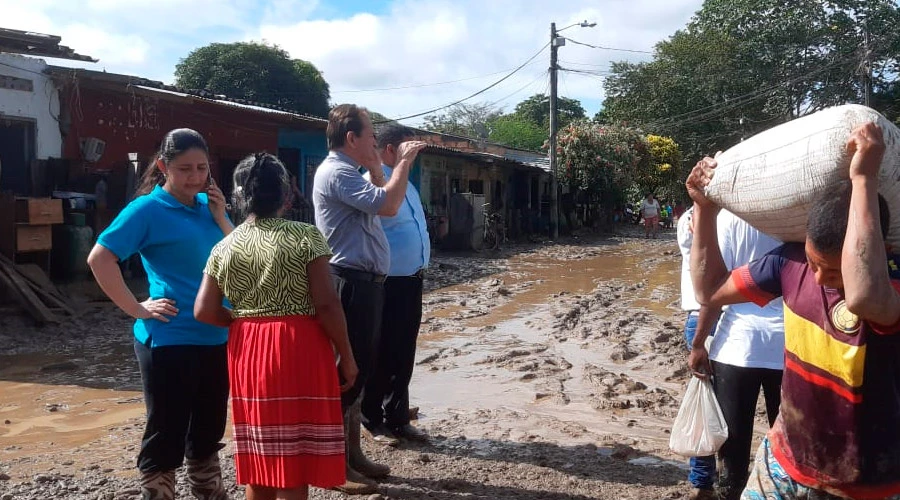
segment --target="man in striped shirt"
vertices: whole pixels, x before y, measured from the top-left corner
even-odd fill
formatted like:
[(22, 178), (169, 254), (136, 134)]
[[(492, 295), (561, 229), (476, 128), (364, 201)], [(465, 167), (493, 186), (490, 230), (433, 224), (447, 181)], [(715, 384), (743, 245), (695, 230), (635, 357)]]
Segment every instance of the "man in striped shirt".
[(758, 260), (727, 273), (716, 241), (716, 214), (719, 209), (703, 194), (716, 162), (708, 157), (696, 165), (686, 184), (695, 205), (691, 270), (699, 302), (714, 307), (750, 300), (761, 305), (780, 295), (784, 300), (785, 356), (781, 413), (757, 453), (756, 464), (742, 498), (749, 500), (777, 499), (792, 500), (844, 498), (867, 499), (900, 498), (900, 271), (885, 250), (884, 236), (890, 223), (886, 204), (877, 191), (878, 173), (885, 148), (880, 128), (871, 123), (854, 130), (847, 147), (853, 153), (848, 180), (824, 191), (809, 216), (806, 244), (786, 244)]

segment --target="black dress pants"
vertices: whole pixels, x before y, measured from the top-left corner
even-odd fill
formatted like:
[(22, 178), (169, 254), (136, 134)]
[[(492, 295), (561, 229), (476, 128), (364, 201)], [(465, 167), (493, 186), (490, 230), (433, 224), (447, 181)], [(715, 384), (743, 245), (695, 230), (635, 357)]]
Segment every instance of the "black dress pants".
[(367, 426), (373, 428), (384, 423), (389, 427), (398, 427), (409, 423), (409, 387), (415, 364), (416, 344), (422, 317), (423, 278), (419, 276), (387, 277), (385, 284), (385, 301), (382, 320), (381, 336), (375, 369), (365, 388), (361, 410)]
[(140, 471), (146, 473), (172, 470), (181, 466), (184, 458), (201, 461), (224, 447), (221, 441), (225, 431), (229, 386), (226, 344), (209, 346), (193, 345), (164, 346), (151, 348), (135, 340), (134, 347), (139, 365), (147, 414), (147, 420), (137, 464)]
[(365, 278), (361, 279), (353, 276), (363, 276), (368, 273), (344, 272), (332, 265), (332, 275), (344, 310), (350, 343), (359, 372), (354, 386), (342, 394), (342, 408), (344, 412), (358, 400), (374, 370), (381, 331), (382, 312), (384, 301), (384, 282)]

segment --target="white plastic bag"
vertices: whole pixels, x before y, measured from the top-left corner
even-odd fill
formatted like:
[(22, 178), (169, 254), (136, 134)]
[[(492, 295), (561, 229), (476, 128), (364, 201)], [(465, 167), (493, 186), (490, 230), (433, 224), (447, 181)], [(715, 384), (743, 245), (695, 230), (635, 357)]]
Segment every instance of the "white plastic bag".
[(687, 457), (707, 456), (715, 454), (728, 437), (728, 429), (721, 409), (717, 401), (710, 381), (692, 377), (688, 386), (674, 423), (669, 442), (670, 449), (677, 454)]

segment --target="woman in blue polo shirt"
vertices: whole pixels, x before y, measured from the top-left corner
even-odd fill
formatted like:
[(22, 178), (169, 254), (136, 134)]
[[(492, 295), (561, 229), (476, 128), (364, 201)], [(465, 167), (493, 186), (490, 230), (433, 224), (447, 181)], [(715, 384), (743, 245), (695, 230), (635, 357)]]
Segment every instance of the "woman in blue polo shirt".
[[(174, 499), (175, 471), (186, 458), (191, 489), (197, 498), (214, 499), (226, 498), (218, 458), (227, 416), (228, 379), (226, 350), (227, 330), (198, 322), (193, 315), (193, 307), (210, 251), (233, 227), (225, 212), (225, 197), (211, 180), (207, 145), (201, 134), (189, 129), (175, 129), (164, 136), (157, 158), (144, 175), (138, 195), (100, 236), (88, 259), (96, 279), (104, 291), (120, 309), (134, 318), (134, 346), (140, 369), (147, 414), (147, 422), (137, 463), (141, 476), (142, 498)], [(118, 262), (128, 258), (139, 253), (148, 276), (150, 298), (139, 303), (125, 284)]]

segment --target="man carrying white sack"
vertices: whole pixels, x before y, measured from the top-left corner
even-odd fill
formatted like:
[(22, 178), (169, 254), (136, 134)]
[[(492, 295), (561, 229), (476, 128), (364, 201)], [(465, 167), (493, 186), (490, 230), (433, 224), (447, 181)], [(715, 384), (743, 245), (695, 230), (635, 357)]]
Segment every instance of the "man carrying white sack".
[(848, 180), (829, 187), (820, 196), (808, 218), (806, 244), (788, 243), (747, 265), (728, 273), (718, 248), (716, 218), (719, 209), (703, 193), (717, 162), (708, 157), (695, 166), (686, 184), (695, 205), (691, 272), (700, 304), (717, 307), (749, 300), (762, 305), (779, 296), (784, 298), (785, 356), (781, 413), (758, 450), (755, 467), (741, 498), (748, 500), (780, 499), (900, 499), (900, 270), (886, 254), (884, 240), (889, 221), (887, 205), (877, 192), (877, 175), (885, 148), (880, 127), (870, 123), (854, 130), (847, 144), (852, 155)]

